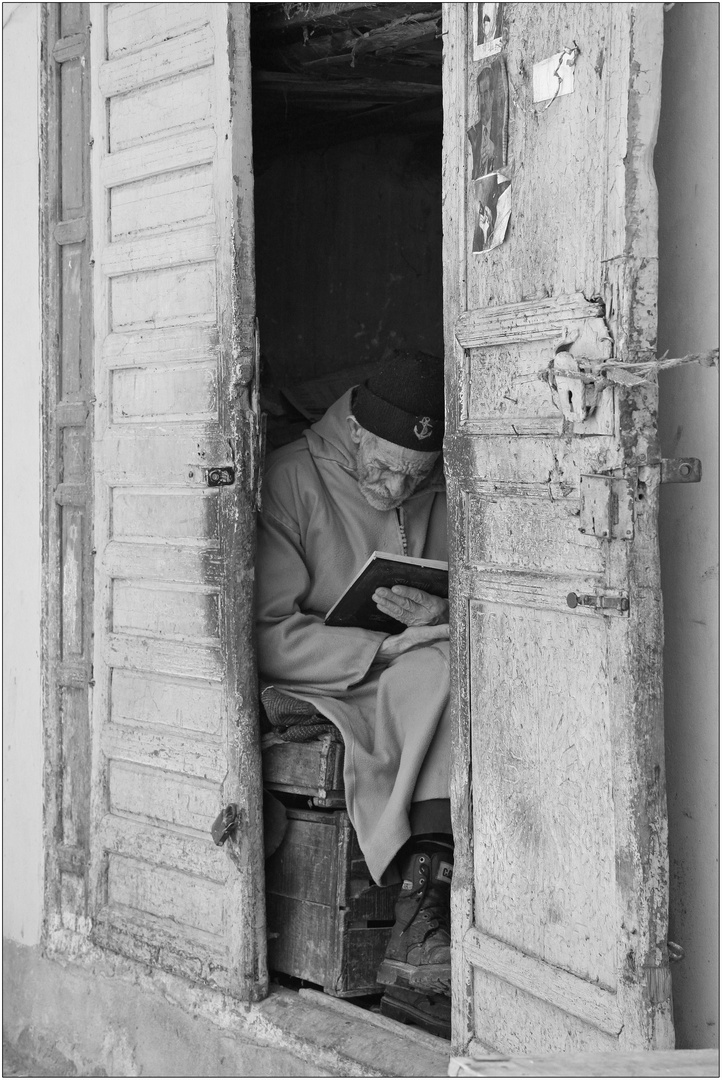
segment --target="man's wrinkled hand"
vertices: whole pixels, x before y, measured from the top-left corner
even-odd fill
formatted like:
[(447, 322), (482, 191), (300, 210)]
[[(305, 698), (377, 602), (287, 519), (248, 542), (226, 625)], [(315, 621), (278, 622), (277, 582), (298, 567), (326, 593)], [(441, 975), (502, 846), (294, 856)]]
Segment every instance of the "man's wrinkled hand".
[(381, 612), (398, 620), (408, 627), (436, 626), (449, 622), (449, 605), (448, 600), (433, 595), (419, 589), (397, 585), (390, 589), (378, 588), (373, 595), (373, 599)]
[(376, 655), (377, 660), (388, 662), (405, 652), (415, 647), (432, 643), (449, 637), (449, 627), (448, 623), (438, 625), (410, 627), (398, 634), (388, 636), (382, 643)]

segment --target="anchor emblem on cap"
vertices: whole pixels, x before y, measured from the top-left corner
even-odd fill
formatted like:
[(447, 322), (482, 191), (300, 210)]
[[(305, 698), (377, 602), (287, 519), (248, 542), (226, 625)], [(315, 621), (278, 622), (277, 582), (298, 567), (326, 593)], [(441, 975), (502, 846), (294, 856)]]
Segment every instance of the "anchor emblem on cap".
[(413, 430), (417, 438), (420, 442), (432, 434), (433, 422), (431, 418), (427, 416), (423, 416), (415, 426)]

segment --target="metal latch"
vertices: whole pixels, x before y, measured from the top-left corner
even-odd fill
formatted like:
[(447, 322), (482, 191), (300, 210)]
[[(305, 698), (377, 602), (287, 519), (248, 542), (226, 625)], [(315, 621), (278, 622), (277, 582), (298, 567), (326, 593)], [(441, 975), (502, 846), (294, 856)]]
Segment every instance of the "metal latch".
[(206, 470), (207, 481), (208, 487), (214, 487), (230, 485), (234, 483), (235, 479), (235, 470), (231, 467), (214, 467)]
[(701, 481), (702, 470), (701, 461), (696, 458), (674, 458), (672, 459), (661, 459), (659, 463), (660, 469), (660, 483), (697, 483)]
[(629, 597), (623, 594), (610, 595), (606, 594), (577, 594), (571, 591), (567, 596), (566, 601), (568, 606), (573, 609), (579, 606), (605, 611), (629, 612)]
[(630, 478), (592, 474), (580, 476), (580, 532), (608, 539), (631, 539), (633, 535), (634, 509), (633, 484)]
[(215, 844), (218, 846), (222, 846), (238, 823), (238, 808), (237, 804), (228, 804), (221, 812), (215, 820), (210, 831)]

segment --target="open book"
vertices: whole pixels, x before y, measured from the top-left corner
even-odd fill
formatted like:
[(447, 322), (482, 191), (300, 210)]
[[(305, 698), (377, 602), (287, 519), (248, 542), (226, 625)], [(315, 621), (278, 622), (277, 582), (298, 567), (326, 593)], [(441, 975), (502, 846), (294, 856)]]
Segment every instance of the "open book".
[(448, 562), (417, 558), (375, 551), (359, 571), (346, 590), (329, 611), (325, 619), (325, 625), (344, 627), (355, 627), (391, 633), (398, 633), (406, 629), (405, 625), (380, 611), (372, 598), (374, 592), (378, 587), (392, 588), (395, 584), (413, 587), (444, 598), (448, 597)]

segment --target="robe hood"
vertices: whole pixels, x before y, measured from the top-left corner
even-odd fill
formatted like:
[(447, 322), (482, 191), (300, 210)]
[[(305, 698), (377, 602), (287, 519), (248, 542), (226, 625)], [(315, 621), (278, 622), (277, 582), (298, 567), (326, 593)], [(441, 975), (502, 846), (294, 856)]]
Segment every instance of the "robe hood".
[[(355, 475), (356, 445), (353, 441), (347, 418), (351, 413), (351, 399), (354, 388), (350, 388), (335, 402), (328, 409), (322, 418), (303, 433), (311, 456), (315, 459), (335, 462), (351, 475)], [(423, 492), (445, 490), (442, 456), (440, 456), (432, 472), (416, 490), (411, 498)]]

